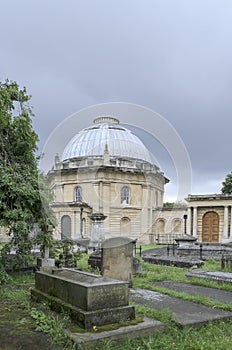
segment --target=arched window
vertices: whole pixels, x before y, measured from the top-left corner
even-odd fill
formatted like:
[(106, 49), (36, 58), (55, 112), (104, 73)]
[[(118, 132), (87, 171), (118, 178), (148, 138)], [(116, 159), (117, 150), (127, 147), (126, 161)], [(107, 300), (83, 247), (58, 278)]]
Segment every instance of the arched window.
[(175, 233), (179, 233), (180, 235), (181, 231), (181, 219), (177, 219), (179, 218), (173, 220), (173, 232)]
[(129, 204), (130, 202), (130, 190), (128, 186), (123, 186), (121, 190), (121, 204)]
[(126, 236), (130, 235), (131, 231), (131, 221), (128, 217), (124, 217), (121, 219), (120, 226), (121, 235), (125, 235)]
[(61, 222), (61, 239), (70, 238), (71, 238), (71, 219), (69, 215), (64, 215), (63, 217), (62, 215)]
[(164, 234), (165, 232), (165, 220), (163, 219), (158, 219), (157, 222), (157, 233), (160, 234)]
[(75, 201), (78, 202), (82, 202), (82, 188), (79, 186), (77, 186), (75, 190)]

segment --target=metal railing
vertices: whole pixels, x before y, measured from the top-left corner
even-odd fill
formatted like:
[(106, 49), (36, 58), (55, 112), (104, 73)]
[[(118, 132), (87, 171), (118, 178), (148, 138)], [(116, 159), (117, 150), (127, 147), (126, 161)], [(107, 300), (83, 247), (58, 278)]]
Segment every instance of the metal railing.
[(175, 239), (181, 236), (179, 235), (181, 234), (157, 234), (153, 235), (155, 236), (155, 243), (158, 244), (171, 244), (175, 243)]

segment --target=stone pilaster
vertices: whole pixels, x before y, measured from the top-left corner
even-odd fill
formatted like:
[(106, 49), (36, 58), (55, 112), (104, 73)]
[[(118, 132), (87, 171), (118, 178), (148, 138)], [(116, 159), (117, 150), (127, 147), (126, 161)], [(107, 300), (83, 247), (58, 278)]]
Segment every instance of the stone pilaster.
[(228, 206), (225, 206), (224, 209), (224, 227), (223, 234), (223, 238), (226, 239), (228, 238)]
[(188, 214), (187, 221), (187, 234), (190, 235), (192, 234), (192, 229), (191, 231), (192, 225), (192, 210), (190, 206), (188, 209), (187, 216)]
[(193, 210), (193, 236), (197, 236), (197, 207), (194, 207)]

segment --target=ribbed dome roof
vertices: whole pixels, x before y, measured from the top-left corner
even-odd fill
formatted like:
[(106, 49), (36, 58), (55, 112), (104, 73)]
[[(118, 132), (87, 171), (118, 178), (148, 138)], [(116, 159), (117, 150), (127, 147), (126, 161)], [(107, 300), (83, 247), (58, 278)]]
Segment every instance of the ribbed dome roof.
[(140, 139), (129, 130), (119, 124), (119, 120), (108, 116), (103, 116), (95, 119), (93, 125), (84, 129), (75, 135), (67, 145), (64, 150), (62, 157), (62, 161), (74, 158), (88, 157), (103, 156), (106, 144), (108, 147), (110, 157), (122, 157), (142, 160), (153, 164), (154, 162), (147, 149)]

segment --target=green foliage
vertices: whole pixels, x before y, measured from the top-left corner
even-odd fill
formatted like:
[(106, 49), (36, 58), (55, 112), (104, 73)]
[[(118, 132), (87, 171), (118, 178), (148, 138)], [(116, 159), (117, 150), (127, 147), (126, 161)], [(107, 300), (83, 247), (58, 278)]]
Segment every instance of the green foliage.
[(232, 194), (232, 171), (231, 173), (227, 175), (225, 179), (222, 183), (222, 187), (221, 192), (224, 194)]
[(30, 304), (30, 298), (29, 300), (30, 294), (30, 290), (28, 289), (11, 289), (3, 288), (1, 289), (0, 290), (0, 296), (1, 300), (6, 300), (4, 299), (10, 300), (12, 304), (16, 307), (20, 306), (20, 308), (29, 308)]
[[(68, 327), (70, 323), (70, 320), (68, 316), (64, 315), (63, 314), (61, 318), (59, 315), (55, 315), (51, 313), (46, 313), (40, 309), (32, 308), (30, 312), (31, 317), (35, 320), (36, 324), (36, 330), (39, 331), (49, 334), (51, 336), (53, 343), (62, 345), (66, 345), (71, 342), (65, 334), (64, 329)], [(68, 347), (64, 347), (64, 349), (66, 348)]]
[(63, 239), (62, 241), (56, 242), (56, 244), (51, 254), (51, 255), (56, 261), (56, 265), (59, 267), (77, 267), (77, 263), (81, 258), (83, 253), (79, 250), (78, 251), (74, 251), (74, 246), (76, 243), (71, 239)]
[(185, 201), (178, 201), (176, 202), (167, 202), (163, 203), (163, 207), (166, 208), (172, 208), (177, 207), (186, 208), (186, 206), (187, 206)]
[[(46, 239), (49, 224), (54, 224), (51, 218), (51, 211), (48, 211), (50, 197), (45, 190), (44, 199), (42, 194), (41, 187), (44, 182), (44, 176), (39, 176), (36, 154), (38, 137), (33, 129), (31, 118), (33, 114), (28, 102), (30, 98), (27, 94), (25, 87), (21, 90), (17, 83), (6, 80), (4, 83), (0, 82), (0, 227), (8, 227), (8, 232), (11, 238), (10, 247), (16, 248), (16, 257), (14, 263), (17, 267), (30, 264), (32, 261), (31, 251), (34, 242), (32, 238), (29, 234), (34, 228), (36, 223), (39, 225), (42, 237)], [(3, 252), (7, 255), (7, 249)], [(48, 243), (51, 244), (51, 238)]]
[(30, 288), (21, 286), (19, 290), (16, 286), (13, 288), (0, 288), (0, 299), (8, 302), (11, 312), (19, 313), (23, 309), (25, 313), (23, 318), (20, 322), (25, 322), (23, 327), (26, 327), (27, 321), (31, 320), (35, 320), (31, 322), (34, 328), (38, 331), (43, 332), (49, 335), (53, 343), (61, 345), (63, 349), (70, 350), (74, 350), (75, 346), (65, 333), (65, 329), (70, 325), (70, 321), (69, 317), (63, 314), (57, 314), (51, 311), (48, 307), (46, 303), (37, 305), (37, 308), (31, 307), (30, 292)]
[(0, 285), (9, 283), (13, 280), (12, 279), (9, 275), (5, 270), (5, 269), (2, 265), (1, 263), (0, 265)]
[(164, 204), (163, 202), (163, 207), (166, 208), (173, 208), (175, 203), (173, 202), (165, 202)]

